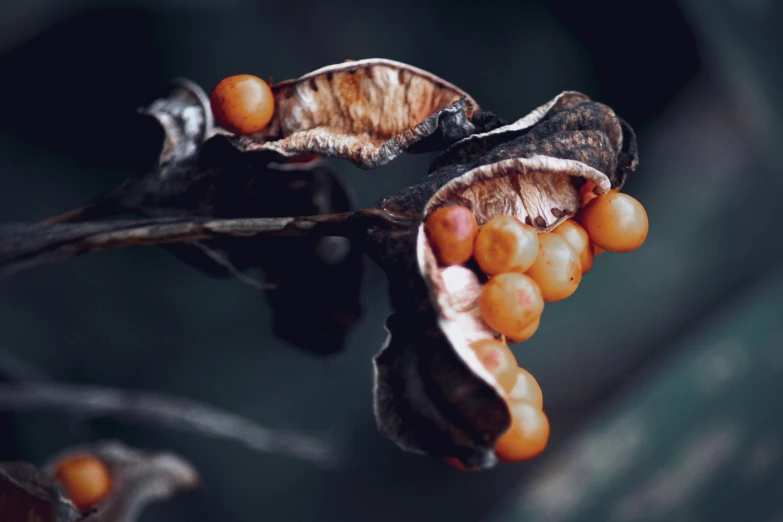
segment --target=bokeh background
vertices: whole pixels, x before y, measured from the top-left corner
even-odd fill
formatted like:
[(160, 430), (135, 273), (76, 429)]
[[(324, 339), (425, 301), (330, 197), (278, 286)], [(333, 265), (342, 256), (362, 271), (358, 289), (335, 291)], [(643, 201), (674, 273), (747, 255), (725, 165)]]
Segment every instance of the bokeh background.
[[(634, 254), (603, 254), (572, 299), (549, 306), (537, 336), (514, 349), (519, 361), (539, 379), (553, 427), (548, 452), (532, 463), (462, 474), (436, 461), (405, 454), (377, 433), (371, 409), (371, 359), (384, 340), (383, 321), (389, 312), (384, 274), (369, 263), (363, 291), (365, 313), (343, 353), (324, 358), (303, 352), (272, 336), (266, 297), (235, 281), (209, 279), (160, 249), (132, 249), (92, 255), (0, 279), (0, 351), (32, 365), (56, 380), (158, 391), (195, 398), (246, 416), (270, 427), (336, 435), (353, 457), (343, 469), (327, 471), (289, 458), (251, 452), (236, 444), (106, 419), (86, 421), (43, 414), (0, 414), (0, 460), (21, 459), (40, 463), (64, 447), (93, 439), (118, 438), (134, 446), (173, 450), (193, 461), (202, 474), (202, 489), (147, 509), (142, 521), (476, 521), (783, 521), (783, 268), (780, 203), (783, 177), (777, 158), (783, 138), (782, 8), (776, 0), (521, 1), (263, 2), (248, 0), (3, 0), (0, 9), (0, 222), (39, 220), (79, 204), (137, 172), (131, 121), (135, 110), (165, 92), (171, 78), (187, 76), (208, 89), (224, 76), (245, 71), (280, 81), (347, 58), (386, 57), (423, 67), (466, 89), (485, 107), (513, 120), (566, 89), (580, 90), (611, 106), (635, 127), (640, 139), (641, 165), (625, 189), (645, 204), (652, 224), (646, 245)], [(370, 173), (335, 161), (364, 206), (421, 178), (429, 158), (408, 156)]]

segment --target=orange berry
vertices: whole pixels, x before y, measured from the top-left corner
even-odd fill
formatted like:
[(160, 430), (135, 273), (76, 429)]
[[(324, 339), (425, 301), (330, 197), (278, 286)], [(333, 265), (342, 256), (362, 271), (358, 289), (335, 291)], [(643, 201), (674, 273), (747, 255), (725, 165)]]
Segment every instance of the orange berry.
[(506, 462), (519, 462), (531, 459), (541, 453), (545, 448), (548, 441), (550, 428), (548, 419), (541, 409), (526, 401), (508, 401), (511, 417), (511, 426), (497, 441), (495, 449), (498, 458)]
[(443, 206), (431, 213), (425, 222), (424, 228), (434, 253), (440, 263), (446, 265), (466, 263), (473, 255), (473, 245), (478, 229), (478, 224), (471, 210), (463, 206)]
[(540, 324), (540, 316), (531, 323), (525, 327), (521, 330), (512, 334), (506, 336), (507, 341), (514, 343), (520, 343), (525, 341), (531, 338), (536, 332)]
[(540, 247), (538, 257), (526, 274), (539, 285), (544, 301), (551, 302), (559, 301), (568, 297), (574, 293), (580, 283), (582, 275), (582, 270), (578, 254), (562, 236), (552, 233), (543, 233), (538, 235)]
[(587, 273), (592, 267), (594, 259), (594, 254), (592, 244), (589, 235), (580, 224), (573, 220), (569, 219), (558, 226), (553, 232), (558, 235), (564, 238), (577, 253), (579, 257), (582, 273), (583, 274)]
[(514, 386), (509, 392), (509, 400), (514, 401), (524, 401), (530, 403), (538, 409), (542, 409), (543, 405), (543, 395), (540, 386), (534, 377), (527, 370), (518, 367)]
[(479, 297), (479, 311), (482, 318), (491, 328), (503, 335), (509, 336), (519, 332), (536, 320), (542, 313), (544, 305), (541, 291), (536, 283), (528, 276), (516, 273), (506, 273), (495, 276), (486, 283)]
[(582, 225), (588, 233), (594, 243), (606, 250), (616, 252), (628, 252), (636, 249), (643, 243), (647, 236), (648, 230), (648, 216), (642, 204), (632, 197), (622, 193), (610, 193), (593, 199), (582, 211)]
[(493, 339), (488, 339), (475, 342), (472, 347), (481, 363), (496, 380), (505, 391), (509, 391), (515, 383), (516, 377), (517, 362), (513, 354), (506, 344), (500, 341)]
[(515, 216), (506, 215), (494, 217), (479, 230), (474, 247), (474, 256), (482, 271), (491, 276), (507, 272), (516, 272), (523, 273), (534, 263), (538, 250), (538, 234), (532, 227), (521, 222)]
[(236, 134), (247, 135), (258, 132), (265, 128), (273, 117), (274, 109), (274, 96), (270, 87), (265, 81), (255, 76), (246, 74), (241, 74), (225, 78), (216, 85), (210, 96), (210, 102), (216, 123), (227, 130)]
[(112, 486), (111, 474), (107, 466), (99, 459), (91, 455), (78, 455), (65, 458), (57, 464), (55, 474), (58, 480), (62, 483), (75, 506), (82, 511), (87, 511), (109, 494)]

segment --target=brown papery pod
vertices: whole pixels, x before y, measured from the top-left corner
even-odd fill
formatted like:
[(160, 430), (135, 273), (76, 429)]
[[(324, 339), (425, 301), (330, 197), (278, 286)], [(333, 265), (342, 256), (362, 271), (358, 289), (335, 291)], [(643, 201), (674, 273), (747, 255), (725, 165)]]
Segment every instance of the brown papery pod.
[[(380, 203), (379, 208), (398, 219), (400, 228), (386, 246), (378, 233), (375, 256), (389, 274), (395, 313), (386, 324), (390, 336), (375, 360), (375, 413), (380, 430), (404, 449), (440, 457), (454, 457), (470, 468), (487, 468), (495, 464), (494, 446), (499, 436), (509, 427), (510, 417), (500, 386), (479, 362), (470, 345), (477, 340), (498, 337), (480, 318), (477, 303), (485, 277), (470, 265), (439, 266), (422, 225), (430, 213), (443, 205), (458, 204), (471, 209), (480, 225), (499, 215), (512, 215), (545, 233), (577, 213), (579, 206), (579, 187), (588, 180), (596, 184), (595, 193), (604, 195), (611, 187), (611, 177), (617, 173), (624, 142), (636, 144), (632, 134), (625, 134), (619, 120), (610, 109), (578, 93), (565, 93), (521, 120), (526, 124), (488, 134), (504, 138), (492, 147), (486, 134), (474, 142), (483, 144), (460, 156), (462, 161), (447, 162), (420, 183)], [(414, 264), (405, 258), (415, 252)]]
[(428, 72), (406, 64), (384, 59), (367, 59), (345, 62), (319, 69), (296, 80), (290, 80), (272, 86), (275, 102), (274, 117), (266, 128), (252, 136), (230, 138), (236, 147), (244, 151), (269, 151), (285, 156), (313, 153), (347, 159), (362, 168), (373, 168), (387, 163), (405, 151), (418, 152), (442, 149), (476, 132), (481, 132), (499, 124), (499, 120), (478, 110), (478, 105), (466, 92)]
[(85, 522), (137, 522), (142, 511), (149, 503), (167, 498), (182, 490), (194, 489), (199, 483), (198, 474), (191, 464), (179, 456), (168, 453), (153, 453), (130, 448), (116, 441), (108, 441), (77, 448), (72, 448), (54, 457), (46, 467), (48, 474), (53, 477), (58, 462), (64, 458), (79, 455), (92, 455), (101, 460), (110, 470), (112, 485), (110, 493), (96, 505), (92, 511), (86, 514)]
[(0, 521), (7, 522), (72, 522), (82, 519), (83, 515), (79, 512), (70, 500), (64, 496), (54, 480), (31, 464), (20, 462), (0, 463)]

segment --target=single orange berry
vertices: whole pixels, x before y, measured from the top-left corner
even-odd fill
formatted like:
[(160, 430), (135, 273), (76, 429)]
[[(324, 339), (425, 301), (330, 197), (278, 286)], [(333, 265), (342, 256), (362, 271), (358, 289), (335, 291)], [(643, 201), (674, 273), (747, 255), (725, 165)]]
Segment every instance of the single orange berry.
[(628, 252), (636, 249), (645, 241), (648, 231), (648, 216), (642, 204), (632, 197), (622, 193), (610, 193), (594, 199), (583, 209), (581, 221), (583, 226), (594, 243), (606, 250), (616, 252)]
[(528, 276), (516, 273), (506, 273), (495, 276), (485, 284), (479, 297), (479, 311), (482, 318), (491, 328), (503, 335), (509, 336), (518, 333), (533, 322), (541, 315), (544, 305), (541, 291), (536, 283)]
[(539, 327), (540, 323), (540, 316), (532, 322), (532, 323), (525, 327), (521, 330), (512, 334), (506, 336), (507, 341), (514, 343), (520, 343), (525, 341), (531, 338), (536, 332)]
[(77, 455), (62, 459), (56, 466), (55, 475), (62, 484), (76, 507), (82, 511), (87, 511), (108, 495), (112, 487), (112, 481), (109, 469), (100, 459), (91, 455)]
[(589, 272), (592, 267), (594, 259), (594, 254), (592, 244), (589, 235), (581, 225), (573, 220), (569, 219), (558, 226), (553, 232), (563, 237), (576, 252), (579, 256), (582, 274)]
[(241, 74), (225, 78), (216, 85), (210, 96), (210, 102), (215, 121), (218, 125), (231, 132), (241, 135), (249, 135), (260, 131), (266, 127), (273, 117), (275, 101), (271, 88), (264, 80), (255, 76), (246, 74)]
[(474, 257), (482, 271), (489, 275), (495, 275), (507, 272), (516, 272), (523, 273), (534, 263), (538, 250), (538, 235), (534, 228), (521, 222), (515, 216), (505, 215), (496, 217), (487, 222), (479, 231), (474, 246)]
[(488, 339), (475, 342), (471, 345), (481, 363), (496, 380), (505, 391), (509, 391), (515, 383), (516, 377), (517, 362), (513, 354), (506, 344), (500, 341), (493, 339)]
[(540, 247), (538, 257), (526, 274), (540, 286), (544, 301), (553, 302), (562, 300), (573, 294), (581, 281), (582, 270), (578, 254), (562, 236), (552, 233), (543, 233), (538, 235)]
[(473, 254), (473, 245), (478, 229), (478, 224), (471, 210), (463, 206), (454, 205), (441, 207), (431, 213), (425, 222), (424, 228), (434, 253), (439, 262), (444, 265), (461, 264), (467, 262)]
[(523, 401), (528, 402), (538, 409), (543, 409), (543, 394), (539, 384), (532, 374), (520, 367), (517, 371), (514, 385), (508, 394), (509, 400), (514, 401)]
[(527, 401), (512, 401), (507, 402), (511, 416), (511, 426), (498, 440), (495, 447), (495, 451), (498, 458), (506, 462), (519, 462), (531, 459), (541, 453), (547, 445), (550, 429), (549, 422), (543, 411)]

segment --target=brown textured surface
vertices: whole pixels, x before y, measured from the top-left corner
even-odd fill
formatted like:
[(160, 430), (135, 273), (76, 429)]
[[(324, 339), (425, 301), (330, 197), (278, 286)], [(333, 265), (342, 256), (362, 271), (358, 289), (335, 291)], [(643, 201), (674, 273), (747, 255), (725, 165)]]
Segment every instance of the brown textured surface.
[(315, 71), (297, 80), (290, 80), (273, 86), (276, 104), (275, 115), (267, 128), (249, 137), (237, 139), (242, 150), (269, 150), (287, 156), (311, 152), (349, 159), (361, 167), (370, 168), (386, 163), (417, 142), (434, 133), (438, 127), (439, 112), (464, 113), (463, 125), (471, 126), (468, 119), (478, 105), (467, 93), (427, 72), (402, 63), (379, 59), (371, 59), (338, 64)]

